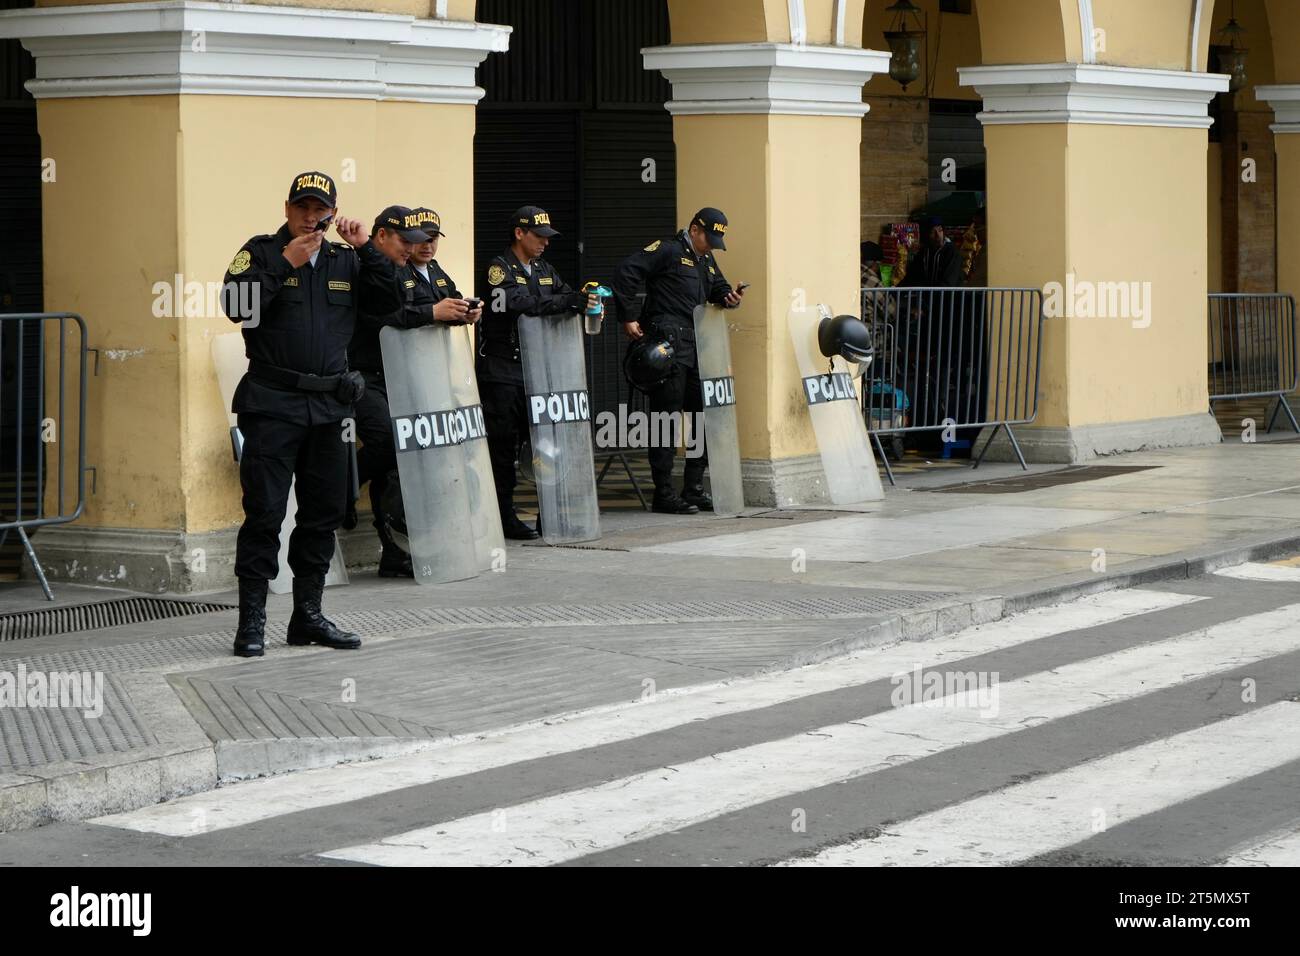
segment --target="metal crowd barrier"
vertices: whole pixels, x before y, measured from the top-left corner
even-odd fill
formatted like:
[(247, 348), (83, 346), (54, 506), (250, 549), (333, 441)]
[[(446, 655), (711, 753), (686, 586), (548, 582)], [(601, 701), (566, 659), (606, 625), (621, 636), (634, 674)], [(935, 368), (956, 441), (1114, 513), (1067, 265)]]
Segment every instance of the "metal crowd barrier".
[(1300, 383), (1300, 355), (1297, 351), (1294, 298), (1287, 294), (1241, 294), (1211, 293), (1209, 297), (1209, 383), (1211, 410), (1216, 401), (1255, 398), (1276, 398), (1277, 404), (1270, 417), (1267, 431), (1271, 432), (1279, 412), (1285, 413), (1295, 431), (1300, 432), (1300, 426), (1285, 397), (1295, 391)]
[[(48, 601), (54, 598), (32, 545), (27, 530), (72, 522), (82, 515), (85, 505), (87, 356), (86, 326), (80, 315), (69, 313), (0, 314), (0, 368), (4, 371), (0, 390), (0, 547), (12, 530), (16, 530)], [(78, 382), (75, 400), (67, 396), (68, 377), (75, 362)], [(76, 468), (70, 475), (69, 437), (76, 436)], [(75, 501), (71, 500), (69, 481), (75, 484)], [(77, 341), (69, 343), (69, 334), (75, 328)]]
[(1041, 290), (1022, 288), (862, 288), (862, 318), (872, 331), (876, 357), (864, 376), (862, 401), (867, 425), (891, 484), (896, 483), (881, 438), (928, 431), (967, 431), (973, 446), (981, 429), (993, 428), (977, 457), (972, 446), (973, 467), (978, 468), (998, 432), (1004, 429), (1022, 467), (1028, 469), (1012, 426), (1031, 424), (1037, 417), (1042, 352), (1043, 298)]

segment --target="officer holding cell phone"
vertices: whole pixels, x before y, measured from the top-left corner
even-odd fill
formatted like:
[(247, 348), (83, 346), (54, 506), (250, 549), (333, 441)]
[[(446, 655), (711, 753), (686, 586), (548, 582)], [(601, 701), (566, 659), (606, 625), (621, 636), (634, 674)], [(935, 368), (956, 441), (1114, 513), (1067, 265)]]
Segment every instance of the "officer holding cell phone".
[[(726, 280), (712, 252), (726, 249), (727, 217), (716, 208), (703, 208), (696, 215), (689, 226), (670, 239), (656, 241), (623, 261), (615, 275), (614, 290), (628, 336), (636, 341), (645, 337), (670, 344), (674, 354), (672, 372), (648, 393), (650, 412), (702, 412), (703, 404), (695, 344), (694, 309), (709, 303), (725, 308), (739, 307), (747, 285), (743, 283), (734, 289)], [(655, 488), (652, 510), (659, 513), (688, 514), (713, 510), (712, 498), (704, 488), (703, 479), (707, 463), (707, 438), (705, 455), (685, 460), (683, 493), (679, 496), (671, 485), (676, 448), (653, 447), (648, 451)], [(647, 294), (639, 321), (629, 321), (631, 306), (643, 288)]]

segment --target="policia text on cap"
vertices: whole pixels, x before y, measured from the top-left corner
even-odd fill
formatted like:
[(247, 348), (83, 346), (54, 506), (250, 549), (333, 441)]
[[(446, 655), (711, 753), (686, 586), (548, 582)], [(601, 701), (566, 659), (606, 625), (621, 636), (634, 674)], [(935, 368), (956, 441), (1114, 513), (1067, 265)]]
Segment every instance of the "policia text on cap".
[[(744, 284), (735, 289), (726, 281), (712, 251), (725, 250), (726, 216), (719, 210), (707, 207), (696, 214), (689, 227), (671, 238), (657, 241), (623, 261), (616, 274), (613, 288), (624, 317), (643, 286), (647, 292), (641, 320), (623, 323), (628, 336), (637, 340), (647, 336), (670, 344), (673, 351), (673, 368), (667, 377), (648, 392), (650, 412), (701, 412), (703, 404), (695, 344), (694, 309), (707, 303), (729, 308), (738, 307), (744, 294)], [(707, 434), (705, 454), (685, 461), (683, 495), (676, 495), (671, 484), (675, 447), (650, 447), (649, 456), (655, 488), (653, 511), (684, 515), (714, 508), (711, 497), (702, 487), (707, 461)]]
[[(237, 302), (260, 302), (260, 322), (242, 329), (250, 367), (235, 392), (233, 407), (244, 442), (240, 471), (245, 519), (238, 536), (235, 569), (240, 584), (240, 612), (234, 652), (240, 656), (263, 656), (267, 583), (278, 574), (279, 536), (291, 483), (296, 478), (298, 510), (287, 557), (293, 573), (294, 610), (288, 629), (288, 644), (354, 648), (361, 644), (359, 636), (341, 631), (321, 613), (324, 580), (334, 549), (335, 533), (344, 518), (348, 457), (342, 424), (365, 387), (359, 373), (349, 371), (347, 349), (356, 327), (358, 308), (385, 315), (403, 306), (393, 264), (373, 245), (362, 222), (335, 216), (337, 197), (334, 181), (323, 173), (309, 172), (293, 178), (284, 210), (286, 221), (274, 235), (253, 236), (237, 253), (224, 278), (223, 308), (232, 321), (242, 321)], [(345, 243), (325, 243), (323, 226), (331, 221)]]

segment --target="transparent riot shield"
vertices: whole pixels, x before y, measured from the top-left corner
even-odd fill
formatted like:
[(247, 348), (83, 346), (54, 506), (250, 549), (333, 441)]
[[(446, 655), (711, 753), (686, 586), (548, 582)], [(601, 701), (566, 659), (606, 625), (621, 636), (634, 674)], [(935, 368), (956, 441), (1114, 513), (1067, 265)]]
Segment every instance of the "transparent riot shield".
[[(215, 336), (212, 345), (212, 354), (220, 391), (226, 414), (236, 461), (240, 459), (242, 452), (242, 437), (238, 432), (236, 415), (231, 410), (235, 391), (248, 366), (242, 333), (236, 332)], [(294, 488), (291, 484), (284, 520), (281, 527), (277, 577), (269, 583), (270, 592), (277, 594), (288, 593), (292, 590), (292, 572), (287, 562), (289, 540), (296, 523), (297, 502)], [(349, 578), (336, 533), (335, 548), (325, 580), (325, 586), (349, 584)]]
[[(468, 437), (465, 443), (469, 513), (479, 571), (491, 570), (496, 559), (506, 552), (500, 512), (496, 496), (489, 450), (485, 432), (479, 431)], [(458, 408), (475, 409), (476, 421), (482, 412), (474, 362), (473, 347), (468, 326), (450, 328), (449, 373), (453, 400)]]
[(479, 569), (470, 512), (466, 442), (484, 431), (481, 407), (463, 408), (456, 403), (450, 379), (451, 329), (442, 324), (413, 329), (382, 328), (380, 334), (386, 386), (411, 558), (416, 580), (423, 585), (475, 578)]
[(698, 367), (702, 390), (705, 444), (708, 456), (708, 468), (714, 514), (721, 516), (737, 516), (743, 511), (744, 503), (736, 414), (736, 396), (732, 367), (728, 325), (725, 310), (714, 306), (699, 306), (694, 313)]
[(817, 440), (826, 477), (828, 497), (833, 504), (852, 504), (883, 499), (884, 492), (866, 428), (863, 412), (848, 363), (838, 356), (832, 360), (822, 356), (817, 341), (817, 329), (822, 318), (830, 314), (823, 305), (815, 309), (790, 312), (788, 321), (801, 378), (803, 397), (807, 404)]
[(599, 538), (599, 513), (592, 442), (590, 401), (587, 389), (582, 318), (574, 314), (543, 317), (521, 316), (518, 323), (533, 460), (540, 510), (540, 528), (543, 539), (553, 545), (590, 541)]

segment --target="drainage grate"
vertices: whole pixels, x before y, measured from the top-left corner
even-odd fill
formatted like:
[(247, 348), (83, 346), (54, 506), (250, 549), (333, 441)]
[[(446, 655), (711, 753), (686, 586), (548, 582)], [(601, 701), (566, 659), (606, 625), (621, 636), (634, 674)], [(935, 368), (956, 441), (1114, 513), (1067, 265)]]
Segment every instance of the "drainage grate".
[(1161, 466), (1082, 466), (1038, 474), (929, 489), (923, 489), (936, 493), (967, 494), (1012, 494), (1058, 486), (1091, 481), (1153, 469)]
[(0, 615), (0, 641), (21, 639), (93, 630), (162, 619), (237, 609), (234, 605), (149, 597), (133, 597), (86, 604), (48, 608)]

